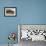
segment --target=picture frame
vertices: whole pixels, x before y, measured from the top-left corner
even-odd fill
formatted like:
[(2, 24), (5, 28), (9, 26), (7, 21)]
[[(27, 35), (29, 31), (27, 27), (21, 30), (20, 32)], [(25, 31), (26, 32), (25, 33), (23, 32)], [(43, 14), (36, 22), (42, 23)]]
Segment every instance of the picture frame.
[[(18, 24), (18, 41), (20, 43), (22, 40), (32, 40), (32, 41), (46, 41), (46, 24)], [(23, 36), (28, 36), (27, 38), (22, 37), (22, 33), (21, 33), (23, 29), (24, 31), (27, 31), (28, 30), (28, 33), (30, 33), (28, 35), (26, 34), (26, 35), (23, 35)], [(28, 37), (31, 36), (32, 38)], [(37, 32), (34, 32), (34, 31), (37, 31)], [(34, 35), (36, 35), (35, 37)], [(34, 37), (32, 37), (33, 35)], [(21, 39), (21, 37), (23, 38)], [(24, 32), (23, 33), (24, 34)], [(41, 36), (41, 35), (43, 35)], [(33, 38), (35, 38), (33, 39)], [(33, 33), (32, 32), (33, 32)], [(32, 34), (31, 33), (32, 33)], [(30, 35), (29, 35), (30, 34)], [(39, 36), (38, 35), (39, 35)], [(38, 38), (39, 37), (39, 38)], [(35, 39), (36, 38), (36, 39)]]
[(4, 16), (9, 17), (15, 17), (17, 14), (17, 8), (15, 7), (4, 7)]

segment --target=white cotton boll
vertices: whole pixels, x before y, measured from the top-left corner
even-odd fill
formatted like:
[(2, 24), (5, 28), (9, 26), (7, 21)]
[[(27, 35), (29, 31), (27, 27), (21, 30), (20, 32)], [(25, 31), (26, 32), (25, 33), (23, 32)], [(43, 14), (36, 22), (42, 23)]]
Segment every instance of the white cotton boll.
[(22, 34), (21, 40), (23, 38), (27, 38), (28, 36), (27, 37), (28, 32), (27, 34), (28, 30), (21, 30)]

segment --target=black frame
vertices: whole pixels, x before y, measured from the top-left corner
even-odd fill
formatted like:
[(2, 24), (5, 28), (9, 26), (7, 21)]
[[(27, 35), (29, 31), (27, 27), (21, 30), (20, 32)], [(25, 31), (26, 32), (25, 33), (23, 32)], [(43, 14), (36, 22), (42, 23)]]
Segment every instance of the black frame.
[[(15, 7), (4, 7), (4, 16), (7, 17), (16, 17), (17, 15), (17, 8)], [(16, 15), (14, 16), (6, 16), (5, 13), (5, 8), (15, 8), (16, 11)]]

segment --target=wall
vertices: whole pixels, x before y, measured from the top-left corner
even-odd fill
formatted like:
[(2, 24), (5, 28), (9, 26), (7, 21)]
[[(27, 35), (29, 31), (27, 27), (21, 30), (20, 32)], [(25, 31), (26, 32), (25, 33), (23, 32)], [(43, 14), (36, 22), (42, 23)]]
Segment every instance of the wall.
[[(0, 44), (7, 44), (8, 42), (7, 35), (8, 37), (9, 32), (16, 32), (17, 33), (18, 32), (17, 28), (17, 24), (46, 24), (46, 0), (0, 0)], [(17, 8), (17, 16), (15, 17), (4, 17), (4, 11), (3, 13), (4, 7), (8, 7), (11, 6), (12, 8), (12, 6)], [(16, 41), (17, 43), (17, 40)]]
[[(11, 32), (16, 32), (16, 34), (18, 34), (17, 31), (18, 32), (17, 28), (17, 24), (21, 23), (20, 22), (20, 12), (19, 14), (20, 10), (19, 1), (15, 0), (10, 1), (12, 0), (0, 0), (0, 44), (7, 44), (9, 42), (8, 39), (8, 34)], [(12, 7), (12, 6), (17, 8), (17, 16), (15, 17), (5, 17), (4, 14), (4, 7)], [(17, 38), (15, 42), (17, 43), (17, 41), (18, 43)]]
[(24, 0), (26, 1), (23, 0), (22, 2), (21, 15), (21, 24), (46, 24), (46, 0)]

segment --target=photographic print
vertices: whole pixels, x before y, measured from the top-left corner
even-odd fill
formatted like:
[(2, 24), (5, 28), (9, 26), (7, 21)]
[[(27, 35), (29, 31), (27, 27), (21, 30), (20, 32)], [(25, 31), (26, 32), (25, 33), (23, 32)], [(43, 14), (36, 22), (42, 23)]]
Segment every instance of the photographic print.
[[(26, 24), (22, 24), (24, 25), (19, 25), (18, 30), (21, 31), (17, 33), (20, 33), (20, 37), (19, 38), (21, 42), (21, 40), (25, 40), (38, 41), (46, 41), (46, 25), (35, 25), (27, 24), (29, 25)], [(20, 29), (19, 30), (19, 28), (20, 28)]]
[(16, 16), (16, 7), (5, 7), (4, 10), (4, 16)]

